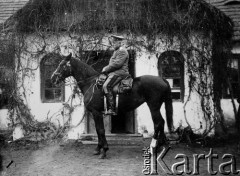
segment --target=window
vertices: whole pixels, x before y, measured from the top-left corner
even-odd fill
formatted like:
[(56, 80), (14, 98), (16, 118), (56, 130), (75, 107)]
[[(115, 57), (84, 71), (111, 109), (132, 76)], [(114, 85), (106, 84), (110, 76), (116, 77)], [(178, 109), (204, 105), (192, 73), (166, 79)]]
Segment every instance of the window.
[(224, 86), (223, 93), (223, 98), (231, 98), (231, 91), (232, 93), (233, 98), (238, 98), (239, 90), (239, 70), (240, 54), (233, 54), (232, 60), (231, 61), (227, 69), (228, 73), (227, 73), (229, 78)]
[(0, 109), (4, 109), (8, 104), (8, 100), (6, 95), (6, 91), (5, 87), (6, 85), (2, 83), (0, 83)]
[(14, 80), (13, 77), (13, 70), (9, 68), (3, 67), (5, 66), (0, 66), (0, 109), (4, 109), (8, 105), (9, 99), (10, 96), (8, 95), (12, 94), (12, 85)]
[(14, 58), (15, 56), (13, 50), (14, 52), (15, 48), (14, 44), (10, 41), (1, 39), (0, 42), (0, 109), (8, 108), (6, 107), (8, 104), (10, 95), (12, 94), (12, 90), (14, 83), (14, 69), (15, 65), (14, 62)]
[(158, 63), (159, 75), (164, 78), (167, 79), (172, 89), (172, 98), (175, 100), (183, 101), (184, 95), (184, 58), (180, 52), (174, 51), (166, 51), (159, 56)]
[(60, 62), (61, 61), (56, 59), (58, 58), (62, 58), (56, 55), (58, 54), (50, 53), (43, 58), (40, 65), (41, 77), (41, 96), (42, 102), (46, 103), (59, 102), (63, 102), (65, 97), (64, 96), (65, 91), (64, 86), (64, 84), (58, 85), (57, 86), (51, 83), (51, 76), (52, 74), (55, 70)]

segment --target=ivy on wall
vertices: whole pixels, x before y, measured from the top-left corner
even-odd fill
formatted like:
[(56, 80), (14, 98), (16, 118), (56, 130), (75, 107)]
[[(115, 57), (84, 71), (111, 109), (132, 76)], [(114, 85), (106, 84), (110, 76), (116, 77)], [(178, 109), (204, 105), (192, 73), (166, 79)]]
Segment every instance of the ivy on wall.
[[(189, 78), (189, 96), (185, 102), (185, 107), (190, 99), (193, 92), (197, 92), (201, 99), (200, 101), (206, 125), (206, 129), (204, 135), (208, 134), (218, 121), (223, 122), (223, 116), (220, 104), (222, 83), (227, 75), (224, 73), (229, 57), (233, 22), (218, 10), (202, 0), (138, 0), (106, 1), (97, 1), (93, 4), (91, 0), (30, 0), (25, 6), (4, 23), (4, 33), (7, 38), (11, 40), (15, 47), (16, 69), (15, 74), (19, 75), (20, 70), (22, 77), (31, 75), (33, 70), (23, 67), (21, 61), (21, 53), (28, 52), (26, 46), (26, 36), (31, 35), (35, 35), (42, 40), (40, 47), (36, 53), (28, 53), (32, 58), (36, 58), (47, 53), (47, 41), (49, 36), (59, 36), (63, 33), (67, 34), (70, 38), (76, 41), (76, 47), (78, 51), (83, 51), (89, 45), (93, 48), (105, 47), (102, 42), (103, 38), (109, 33), (119, 32), (127, 34), (128, 44), (131, 49), (140, 50), (143, 48), (152, 53), (158, 53), (157, 48), (161, 43), (165, 43), (167, 49), (174, 45), (175, 38), (181, 43), (180, 52), (187, 54), (188, 56), (184, 61), (187, 66), (187, 71)], [(15, 91), (14, 97), (18, 97), (11, 107), (11, 109), (17, 109), (14, 107), (19, 106), (19, 115), (22, 106), (25, 112), (26, 121), (33, 121), (34, 119), (27, 107), (26, 102), (21, 100), (27, 97), (23, 97)], [(193, 34), (202, 35), (192, 43)], [(54, 52), (59, 52), (59, 46), (57, 46)], [(196, 47), (196, 43), (202, 44)], [(25, 90), (23, 84), (21, 89)]]

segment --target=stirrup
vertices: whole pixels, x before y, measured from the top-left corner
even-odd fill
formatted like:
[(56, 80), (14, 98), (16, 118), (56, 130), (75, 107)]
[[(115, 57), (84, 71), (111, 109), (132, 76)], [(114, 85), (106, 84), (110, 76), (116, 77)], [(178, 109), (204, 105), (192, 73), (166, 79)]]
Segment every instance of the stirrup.
[(112, 115), (116, 116), (118, 114), (116, 112), (110, 109), (104, 113), (106, 114), (104, 115)]

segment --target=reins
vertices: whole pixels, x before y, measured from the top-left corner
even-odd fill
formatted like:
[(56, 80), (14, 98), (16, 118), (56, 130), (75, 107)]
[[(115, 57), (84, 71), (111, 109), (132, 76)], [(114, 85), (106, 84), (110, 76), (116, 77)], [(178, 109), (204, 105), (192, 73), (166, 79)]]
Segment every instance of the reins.
[[(85, 105), (85, 107), (91, 102), (95, 91), (95, 87), (98, 87), (96, 85), (96, 81), (92, 83), (83, 95), (83, 98), (85, 98), (85, 95), (89, 92), (91, 88), (93, 88), (92, 91), (92, 92), (91, 96), (89, 100)], [(93, 78), (95, 78), (99, 75), (93, 75), (95, 76), (91, 76), (90, 78), (83, 80), (78, 81), (77, 84), (82, 82), (83, 83), (88, 83), (88, 82), (93, 80)]]
[(77, 85), (79, 83), (85, 83), (86, 84), (87, 83), (98, 76), (97, 74), (95, 75), (90, 77), (86, 79), (82, 79), (79, 81), (77, 81)]
[(86, 93), (90, 90), (91, 87), (93, 87), (92, 93), (90, 99), (89, 100), (85, 105), (85, 107), (91, 102), (95, 91), (96, 83), (93, 83), (87, 90), (83, 96), (85, 98)]
[[(89, 77), (90, 78), (83, 79), (79, 78), (81, 79), (76, 79), (73, 73), (72, 64), (71, 65), (70, 61), (65, 62), (67, 63), (63, 63), (66, 64), (65, 67), (68, 67), (70, 74), (71, 75), (75, 78), (76, 82), (75, 82), (77, 85), (82, 84), (84, 85), (85, 83), (85, 85), (89, 83), (91, 81), (93, 81), (93, 79), (97, 79), (97, 78), (99, 75), (99, 73)], [(97, 87), (96, 85), (96, 81), (92, 83), (91, 84), (87, 89), (85, 93), (83, 94), (83, 98), (85, 98), (85, 96), (90, 90), (91, 88), (92, 90), (92, 94), (89, 100), (85, 105), (85, 107), (92, 101), (93, 95), (95, 91), (95, 87)], [(54, 75), (57, 75), (61, 77), (62, 75), (59, 71), (59, 69), (57, 69), (54, 73)], [(85, 70), (87, 69), (85, 68), (84, 68)], [(78, 86), (79, 88), (81, 87), (79, 86)]]

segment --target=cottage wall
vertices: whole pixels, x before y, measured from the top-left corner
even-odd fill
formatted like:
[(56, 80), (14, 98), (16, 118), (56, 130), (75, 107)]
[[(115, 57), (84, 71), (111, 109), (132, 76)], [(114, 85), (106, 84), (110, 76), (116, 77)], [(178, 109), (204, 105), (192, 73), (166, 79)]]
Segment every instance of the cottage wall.
[[(30, 76), (25, 77), (23, 84), (24, 84), (25, 90), (21, 89), (22, 92), (25, 91), (25, 102), (29, 107), (36, 120), (41, 121), (45, 121), (47, 118), (57, 124), (63, 124), (67, 121), (69, 117), (67, 108), (63, 108), (63, 103), (44, 103), (41, 101), (40, 78), (40, 67), (39, 69), (40, 62), (46, 53), (59, 51), (64, 55), (66, 55), (70, 52), (72, 52), (74, 56), (78, 55), (79, 46), (77, 44), (77, 36), (70, 39), (68, 35), (55, 36), (51, 36), (46, 40), (44, 41), (33, 35), (27, 37), (26, 44), (27, 52), (22, 53), (21, 58), (26, 67), (35, 69), (26, 73)], [(187, 104), (189, 91), (188, 84), (189, 76), (187, 70), (187, 66), (185, 62), (184, 75), (185, 94), (183, 102), (181, 101), (173, 101), (173, 108), (174, 128), (178, 127), (179, 125), (186, 126), (189, 124), (198, 132), (202, 132), (206, 127), (206, 126), (200, 104), (200, 97), (194, 92)], [(135, 75), (139, 76), (148, 74), (153, 75), (158, 75), (158, 69), (157, 64), (159, 55), (163, 52), (171, 49), (172, 50), (180, 51), (182, 45), (176, 38), (171, 47), (159, 39), (156, 43), (160, 43), (157, 47), (157, 53), (153, 53), (148, 51), (142, 47), (141, 50), (136, 50)], [(86, 121), (78, 125), (84, 114), (84, 106), (81, 98), (77, 97), (73, 101), (76, 106), (75, 110), (71, 115), (71, 125), (72, 127), (68, 134), (68, 138), (75, 139), (79, 138), (82, 133), (86, 133)], [(137, 132), (142, 134), (146, 129), (150, 136), (153, 132), (153, 124), (149, 110), (146, 104), (142, 104), (135, 112)], [(222, 103), (225, 115), (229, 118), (234, 117), (230, 109), (231, 105), (228, 100), (223, 100)], [(0, 110), (1, 119), (0, 120), (1, 128), (4, 128), (8, 122), (6, 116), (7, 110)], [(65, 100), (67, 101), (71, 95), (73, 87), (69, 81), (65, 88)], [(92, 45), (95, 45), (95, 49), (106, 49), (106, 46), (109, 45), (107, 38), (104, 38), (101, 45), (96, 46), (93, 40)], [(45, 53), (35, 54), (42, 49), (45, 42), (46, 46)], [(160, 111), (165, 119), (165, 110), (164, 104)], [(183, 55), (185, 59), (189, 56), (185, 52)], [(87, 49), (92, 49), (90, 44)], [(167, 127), (165, 123), (165, 131), (167, 131)], [(201, 43), (196, 43), (197, 47)], [(20, 80), (19, 85), (22, 84), (21, 79)], [(185, 106), (185, 112), (183, 111)], [(193, 41), (194, 43), (194, 36)]]

